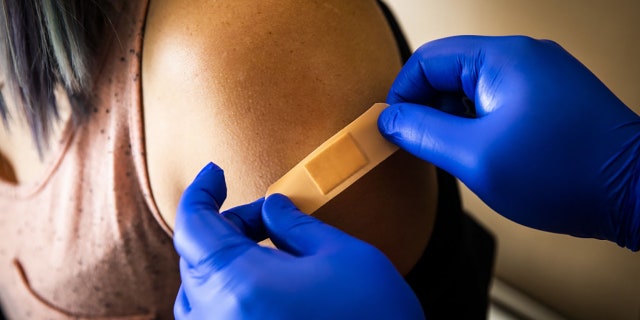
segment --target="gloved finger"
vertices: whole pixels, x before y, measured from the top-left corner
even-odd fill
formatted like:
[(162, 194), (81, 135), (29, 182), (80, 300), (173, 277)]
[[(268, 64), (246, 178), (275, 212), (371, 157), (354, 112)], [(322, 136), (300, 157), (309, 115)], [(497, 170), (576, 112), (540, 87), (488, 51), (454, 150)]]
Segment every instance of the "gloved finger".
[(183, 222), (183, 218), (189, 217), (185, 213), (192, 211), (196, 209), (214, 212), (218, 212), (220, 207), (226, 198), (226, 185), (223, 170), (213, 163), (209, 163), (200, 171), (192, 183), (186, 189), (181, 197), (176, 217), (175, 229), (181, 229)]
[(185, 191), (179, 203), (174, 234), (174, 246), (181, 257), (190, 265), (194, 267), (203, 266), (202, 272), (209, 272), (219, 266), (227, 265), (227, 259), (232, 259), (246, 246), (256, 245), (239, 232), (234, 226), (217, 213), (225, 192), (224, 179), (222, 171), (213, 164), (209, 164), (206, 168), (201, 171), (194, 181)]
[(313, 255), (323, 250), (331, 250), (343, 246), (348, 241), (355, 239), (343, 232), (335, 228), (324, 223), (317, 219), (298, 210), (295, 206), (286, 196), (279, 194), (273, 194), (266, 199), (263, 208), (263, 220), (268, 233), (272, 241), (279, 249), (297, 256), (304, 256)]
[(243, 234), (256, 242), (266, 239), (267, 235), (262, 219), (262, 208), (264, 201), (264, 197), (254, 202), (249, 204), (232, 208), (222, 213), (222, 216), (226, 218), (230, 222)]
[(389, 104), (408, 102), (426, 105), (433, 104), (438, 95), (438, 91), (432, 87), (421, 67), (421, 58), (416, 51), (408, 60), (402, 68), (396, 77), (387, 96), (386, 101)]
[(482, 64), (484, 60), (484, 47), (489, 38), (476, 36), (458, 36), (432, 41), (419, 48), (406, 63), (396, 78), (387, 97), (387, 103), (391, 104), (405, 102), (432, 106), (442, 92), (464, 92), (469, 99), (475, 102), (476, 87)]
[(187, 319), (191, 309), (188, 298), (184, 290), (183, 286), (181, 286), (177, 295), (176, 300), (174, 306), (174, 315), (175, 319), (180, 320)]
[(383, 136), (395, 144), (422, 159), (428, 161), (462, 179), (464, 174), (476, 165), (477, 160), (483, 139), (479, 127), (479, 122), (483, 119), (471, 119), (454, 116), (426, 106), (404, 103), (388, 106), (380, 115), (378, 121), (378, 126)]

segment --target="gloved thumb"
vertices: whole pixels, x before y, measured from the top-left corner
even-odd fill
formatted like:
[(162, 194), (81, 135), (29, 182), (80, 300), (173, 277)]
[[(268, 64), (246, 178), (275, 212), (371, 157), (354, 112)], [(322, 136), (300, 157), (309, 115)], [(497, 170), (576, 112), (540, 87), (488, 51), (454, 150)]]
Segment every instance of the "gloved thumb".
[(297, 256), (308, 256), (342, 247), (347, 242), (354, 239), (345, 233), (317, 219), (298, 210), (295, 206), (286, 196), (279, 194), (273, 194), (266, 199), (263, 208), (263, 221), (268, 234), (275, 245), (280, 249)]
[(383, 111), (378, 120), (378, 126), (381, 133), (388, 140), (418, 157), (435, 165), (464, 180), (464, 176), (468, 169), (475, 166), (478, 154), (479, 143), (482, 141), (478, 127), (478, 119), (473, 119), (455, 116), (433, 108), (421, 105), (406, 103), (399, 103), (390, 106)]
[(208, 273), (226, 265), (246, 250), (256, 244), (247, 238), (217, 212), (226, 195), (226, 189), (223, 172), (220, 168), (211, 163), (202, 170), (191, 184), (186, 189), (182, 196), (177, 210), (174, 234), (174, 245), (181, 258), (191, 267), (198, 269), (205, 268), (199, 272)]

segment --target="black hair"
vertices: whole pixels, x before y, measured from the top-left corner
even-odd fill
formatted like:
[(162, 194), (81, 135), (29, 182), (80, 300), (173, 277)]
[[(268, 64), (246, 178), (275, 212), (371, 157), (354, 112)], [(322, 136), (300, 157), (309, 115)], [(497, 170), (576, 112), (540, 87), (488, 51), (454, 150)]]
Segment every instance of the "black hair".
[(77, 124), (89, 115), (87, 103), (92, 87), (92, 78), (91, 71), (94, 66), (95, 54), (99, 39), (103, 39), (102, 35), (107, 29), (108, 18), (106, 14), (107, 2), (103, 3), (96, 0), (0, 0), (0, 63), (6, 87), (19, 115), (10, 114), (4, 99), (0, 99), (0, 112), (5, 128), (9, 128), (11, 117), (23, 116), (31, 130), (32, 137), (41, 155), (46, 148), (52, 125), (59, 117), (54, 91), (58, 85), (64, 88), (71, 102), (72, 118)]

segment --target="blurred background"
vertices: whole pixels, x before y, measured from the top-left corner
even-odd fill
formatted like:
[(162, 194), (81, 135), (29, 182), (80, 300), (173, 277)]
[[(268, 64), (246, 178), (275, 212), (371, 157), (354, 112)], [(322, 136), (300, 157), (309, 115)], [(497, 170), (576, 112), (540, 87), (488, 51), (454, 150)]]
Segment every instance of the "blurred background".
[[(465, 209), (474, 216), (497, 237), (497, 255), (492, 295), (493, 305), (489, 316), (493, 319), (640, 319), (640, 253), (633, 253), (608, 242), (557, 235), (521, 227), (496, 214), (461, 184)], [(560, 44), (586, 65), (628, 106), (640, 114), (640, 0), (566, 0), (562, 1), (542, 0), (533, 1), (517, 0), (385, 0), (397, 16), (413, 48), (434, 39), (459, 34), (500, 35), (524, 34), (537, 38), (552, 39)]]

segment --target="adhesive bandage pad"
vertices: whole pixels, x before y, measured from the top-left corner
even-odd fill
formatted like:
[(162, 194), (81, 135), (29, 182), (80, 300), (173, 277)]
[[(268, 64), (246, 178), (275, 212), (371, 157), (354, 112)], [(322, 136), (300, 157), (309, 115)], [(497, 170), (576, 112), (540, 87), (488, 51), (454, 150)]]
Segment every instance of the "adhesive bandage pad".
[(306, 170), (323, 194), (327, 194), (345, 180), (362, 168), (368, 163), (366, 156), (362, 153), (354, 140), (349, 133), (340, 136), (333, 144), (331, 144), (314, 158), (309, 160), (304, 166)]
[(269, 187), (266, 194), (280, 193), (288, 196), (301, 211), (311, 214), (340, 193), (396, 151), (398, 147), (384, 139), (378, 130), (377, 123), (378, 115), (389, 105), (380, 103), (374, 105), (367, 111), (317, 148), (277, 181)]

